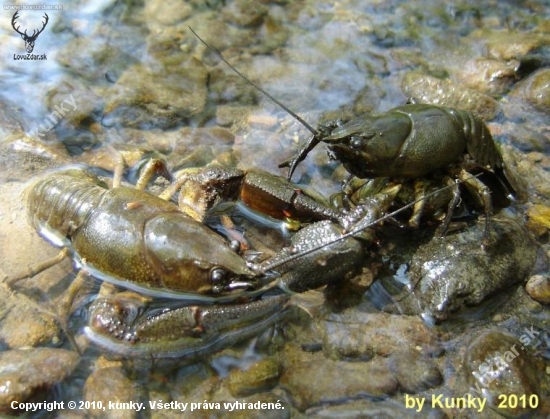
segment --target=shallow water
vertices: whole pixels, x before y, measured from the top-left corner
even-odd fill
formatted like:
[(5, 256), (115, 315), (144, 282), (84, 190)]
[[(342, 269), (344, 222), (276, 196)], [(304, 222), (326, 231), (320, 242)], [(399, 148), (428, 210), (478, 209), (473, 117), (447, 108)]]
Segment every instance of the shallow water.
[[(36, 41), (33, 54), (46, 54), (47, 60), (26, 60), (16, 57), (25, 54), (23, 41), (10, 25), (14, 11), (4, 8), (0, 29), (2, 60), (0, 65), (2, 152), (0, 239), (4, 257), (1, 268), (6, 277), (55, 255), (58, 251), (38, 237), (27, 224), (22, 193), (27, 181), (51, 168), (73, 161), (112, 170), (113, 160), (110, 148), (154, 151), (168, 161), (171, 170), (204, 165), (214, 162), (286, 175), (277, 165), (291, 157), (310, 133), (274, 103), (240, 79), (190, 32), (189, 26), (248, 77), (311, 124), (373, 112), (383, 112), (405, 103), (412, 92), (420, 101), (453, 107), (466, 104), (485, 119), (494, 137), (518, 163), (513, 165), (527, 184), (528, 202), (514, 209), (513, 218), (525, 224), (527, 210), (534, 204), (550, 207), (550, 76), (546, 75), (536, 84), (530, 76), (550, 66), (550, 6), (544, 1), (455, 1), (442, 4), (430, 0), (416, 1), (266, 2), (214, 1), (204, 2), (70, 2), (62, 10), (20, 11), (18, 22), (22, 28), (39, 28), (44, 11), (50, 19)], [(307, 362), (319, 370), (348, 367), (348, 354), (323, 353), (300, 351), (287, 342), (294, 340), (306, 348), (332, 347), (319, 329), (339, 321), (361, 324), (361, 315), (345, 313), (342, 320), (327, 319), (328, 313), (358, 307), (358, 312), (377, 313), (399, 292), (381, 284), (394, 278), (400, 288), (408, 278), (409, 254), (393, 254), (392, 246), (401, 246), (399, 237), (380, 247), (382, 268), (368, 265), (376, 284), (365, 293), (366, 288), (337, 290), (332, 293), (305, 295), (297, 303), (314, 317), (296, 309), (270, 347), (268, 335), (258, 341), (214, 356), (214, 360), (183, 367), (105, 359), (89, 347), (76, 370), (42, 398), (65, 400), (109, 400), (100, 387), (113, 384), (120, 401), (172, 400), (194, 402), (244, 399), (284, 401), (287, 414), (353, 415), (359, 411), (376, 418), (378, 408), (389, 414), (415, 415), (404, 404), (404, 394), (456, 394), (468, 386), (450, 386), (470, 337), (468, 329), (476, 327), (474, 335), (495, 327), (520, 336), (524, 326), (548, 329), (548, 306), (529, 300), (519, 280), (498, 293), (514, 301), (509, 312), (488, 310), (486, 302), (471, 315), (429, 330), (443, 342), (452, 342), (448, 358), (436, 356), (444, 384), (407, 388), (396, 360), (380, 349), (368, 363), (361, 354), (359, 365), (384, 369), (388, 358), (394, 376), (383, 390), (343, 379), (329, 395), (323, 387), (306, 395), (305, 385), (288, 371), (307, 371)], [(330, 161), (321, 144), (298, 167), (293, 181), (312, 186), (325, 195), (338, 191), (346, 173), (338, 162)], [(18, 285), (18, 290), (51, 314), (74, 274), (68, 261)], [(257, 364), (260, 357), (276, 364), (275, 380), (248, 392), (235, 383), (238, 371)], [(59, 329), (30, 341), (2, 337), (4, 350), (29, 345), (48, 346), (59, 343), (71, 349)], [(53, 158), (20, 149), (22, 133), (56, 151)], [(548, 228), (539, 223), (529, 229), (541, 246), (537, 254), (548, 254)], [(538, 384), (540, 400), (549, 394), (548, 369)], [(413, 311), (414, 302), (396, 304), (397, 314), (427, 314)], [(533, 363), (543, 371), (549, 368), (548, 357), (533, 355)], [(543, 256), (537, 258), (536, 272), (548, 275)], [(135, 414), (139, 417), (165, 417), (155, 409)], [(125, 384), (144, 383), (143, 390), (123, 391)], [(433, 417), (449, 417), (451, 410), (433, 409)], [(78, 309), (72, 325), (77, 334), (82, 314)], [(501, 417), (492, 411), (483, 416), (468, 410), (469, 417)], [(434, 80), (449, 80), (453, 84), (433, 87)], [(11, 304), (8, 297), (1, 310), (11, 312)], [(532, 416), (550, 414), (547, 405)], [(223, 409), (199, 414), (227, 415)], [(387, 398), (389, 402), (377, 405), (376, 397)], [(421, 341), (419, 348), (432, 345)], [(83, 306), (86, 296), (75, 305)]]

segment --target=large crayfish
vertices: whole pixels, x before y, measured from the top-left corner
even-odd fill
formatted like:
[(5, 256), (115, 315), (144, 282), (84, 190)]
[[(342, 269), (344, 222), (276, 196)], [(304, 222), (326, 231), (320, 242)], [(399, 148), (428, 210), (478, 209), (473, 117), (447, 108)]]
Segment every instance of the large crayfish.
[[(111, 189), (89, 170), (74, 167), (47, 175), (30, 186), (27, 192), (27, 206), (29, 219), (40, 235), (53, 244), (64, 248), (64, 254), (70, 256), (81, 270), (68, 291), (61, 318), (63, 325), (78, 288), (87, 274), (140, 294), (107, 295), (97, 299), (91, 308), (90, 323), (84, 332), (91, 340), (108, 349), (127, 354), (165, 356), (194, 356), (217, 350), (238, 340), (252, 336), (281, 317), (284, 312), (288, 295), (264, 296), (266, 292), (275, 290), (276, 285), (297, 292), (320, 286), (345, 276), (361, 266), (362, 246), (354, 237), (343, 235), (343, 228), (328, 220), (310, 224), (295, 234), (289, 246), (274, 257), (258, 263), (244, 260), (227, 240), (200, 222), (182, 212), (178, 206), (169, 200), (175, 189), (170, 186), (161, 199), (147, 191), (115, 184)], [(242, 198), (250, 194), (250, 188), (268, 189), (277, 200), (286, 200), (282, 214), (297, 212), (305, 216), (316, 218), (336, 217), (336, 211), (317, 203), (283, 179), (272, 175), (256, 173), (246, 179), (243, 172), (205, 168), (187, 173), (174, 182), (182, 200), (190, 193), (197, 191), (198, 181), (205, 189), (202, 197), (211, 204), (218, 201), (213, 195), (234, 189), (231, 185), (237, 181)], [(144, 187), (151, 174), (147, 172), (137, 183)], [(38, 272), (32, 271), (11, 279), (10, 283)], [(376, 207), (369, 215), (375, 222), (379, 212)]]

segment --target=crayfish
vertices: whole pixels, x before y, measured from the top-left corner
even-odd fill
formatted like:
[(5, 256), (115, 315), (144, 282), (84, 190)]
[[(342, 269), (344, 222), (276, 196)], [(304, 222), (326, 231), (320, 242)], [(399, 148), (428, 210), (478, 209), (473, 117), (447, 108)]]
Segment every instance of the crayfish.
[(383, 178), (400, 185), (412, 180), (416, 203), (408, 225), (418, 227), (425, 208), (427, 183), (435, 179), (452, 189), (452, 195), (448, 201), (448, 209), (440, 230), (444, 233), (460, 200), (460, 189), (456, 181), (464, 184), (482, 203), (486, 221), (483, 243), (488, 239), (488, 220), (493, 211), (490, 189), (481, 181), (466, 170), (463, 162), (468, 155), (478, 167), (490, 169), (496, 174), (509, 194), (515, 193), (521, 198), (524, 194), (513, 172), (506, 167), (498, 147), (485, 123), (471, 112), (427, 104), (418, 104), (411, 98), (408, 104), (391, 109), (385, 113), (365, 115), (346, 121), (333, 121), (322, 124), (316, 130), (298, 115), (236, 69), (216, 50), (189, 28), (204, 45), (241, 77), (288, 113), (313, 134), (310, 140), (289, 160), (282, 163), (278, 167), (288, 167), (287, 179), (290, 180), (297, 166), (315, 146), (322, 142), (327, 144), (330, 159), (340, 161), (351, 176), (343, 187), (347, 196), (354, 194), (346, 187), (354, 176), (362, 179)]
[[(67, 318), (75, 296), (89, 275), (128, 290), (120, 295), (101, 295), (90, 308), (90, 322), (84, 333), (99, 345), (119, 353), (165, 357), (197, 356), (217, 350), (234, 342), (252, 336), (278, 320), (284, 314), (289, 297), (277, 288), (297, 292), (318, 287), (350, 275), (362, 265), (363, 245), (350, 234), (344, 234), (344, 227), (330, 220), (314, 222), (303, 228), (293, 236), (290, 244), (273, 257), (261, 262), (249, 261), (237, 253), (237, 246), (184, 212), (195, 212), (185, 202), (189, 192), (197, 192), (197, 181), (205, 188), (201, 200), (209, 207), (219, 200), (217, 195), (233, 190), (236, 176), (241, 198), (251, 206), (263, 199), (250, 199), (250, 190), (263, 190), (279, 202), (281, 215), (295, 213), (310, 219), (337, 218), (338, 212), (315, 201), (282, 178), (258, 172), (247, 177), (243, 172), (214, 168), (191, 170), (179, 176), (159, 197), (145, 190), (148, 181), (161, 164), (151, 160), (137, 182), (138, 188), (123, 186), (117, 176), (111, 189), (88, 168), (72, 167), (43, 176), (26, 190), (28, 218), (42, 238), (63, 249), (59, 257), (10, 279), (7, 284), (32, 276), (69, 256), (80, 271), (68, 290), (60, 311), (62, 327), (67, 328)], [(361, 214), (364, 230), (378, 221), (379, 206)], [(169, 200), (178, 188), (181, 207)]]

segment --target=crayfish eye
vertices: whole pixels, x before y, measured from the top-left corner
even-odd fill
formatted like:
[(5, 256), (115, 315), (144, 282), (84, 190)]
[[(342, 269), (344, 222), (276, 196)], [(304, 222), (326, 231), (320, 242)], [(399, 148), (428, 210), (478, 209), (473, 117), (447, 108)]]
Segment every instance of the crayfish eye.
[(362, 137), (358, 136), (352, 136), (350, 139), (349, 145), (351, 149), (356, 150), (362, 149), (361, 148), (363, 144), (363, 140)]
[(224, 284), (227, 274), (227, 273), (224, 269), (218, 268), (216, 268), (211, 271), (210, 277), (212, 285), (212, 289), (213, 293), (219, 293), (223, 291), (224, 289)]

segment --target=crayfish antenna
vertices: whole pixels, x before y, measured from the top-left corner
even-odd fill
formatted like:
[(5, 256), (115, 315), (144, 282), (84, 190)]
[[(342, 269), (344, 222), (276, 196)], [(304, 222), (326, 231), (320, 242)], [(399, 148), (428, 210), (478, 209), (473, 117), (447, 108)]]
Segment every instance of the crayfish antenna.
[(289, 167), (289, 171), (287, 175), (287, 179), (290, 180), (295, 169), (300, 162), (304, 160), (306, 156), (321, 140), (321, 133), (314, 128), (298, 115), (281, 102), (248, 78), (228, 62), (219, 51), (202, 39), (192, 28), (188, 26), (189, 30), (211, 51), (231, 69), (245, 81), (259, 91), (289, 114), (299, 122), (314, 135), (303, 148), (292, 158), (282, 163), (278, 167), (280, 168)]
[(66, 258), (70, 256), (70, 250), (65, 247), (60, 252), (58, 255), (37, 265), (27, 268), (11, 276), (4, 278), (3, 282), (9, 287), (11, 287), (19, 281), (24, 279), (31, 278), (48, 269), (60, 263)]
[(320, 133), (314, 133), (314, 134), (304, 147), (303, 147), (290, 159), (278, 165), (279, 169), (280, 168), (288, 167), (287, 180), (291, 181), (292, 176), (298, 164), (305, 159), (308, 153), (316, 146), (321, 142), (321, 137), (322, 137)]

